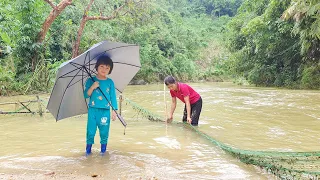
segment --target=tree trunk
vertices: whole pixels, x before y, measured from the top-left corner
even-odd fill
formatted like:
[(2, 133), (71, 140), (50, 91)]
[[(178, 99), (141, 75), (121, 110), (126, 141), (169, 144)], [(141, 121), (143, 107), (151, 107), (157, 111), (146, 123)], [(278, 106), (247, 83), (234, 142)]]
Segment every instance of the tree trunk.
[[(46, 19), (42, 26), (40, 33), (39, 31), (38, 39), (37, 43), (41, 43), (43, 42), (48, 31), (53, 22), (56, 18), (67, 6), (72, 4), (72, 0), (63, 0), (56, 6), (51, 7), (53, 8), (49, 15)], [(50, 5), (52, 6), (51, 3)]]
[(80, 43), (84, 28), (86, 24), (87, 20), (87, 16), (84, 14), (82, 19), (80, 25), (77, 35), (77, 38), (73, 48), (72, 57), (73, 58), (77, 57), (79, 53), (79, 49)]
[[(72, 4), (72, 0), (63, 0), (56, 6), (55, 7), (51, 0), (43, 0), (50, 4), (50, 6), (53, 8), (43, 24), (41, 30), (38, 35), (37, 43), (40, 44), (42, 44), (50, 27), (56, 18), (67, 6)], [(36, 53), (35, 51), (31, 61), (32, 70), (33, 72), (36, 68), (38, 55), (37, 51)]]
[[(78, 56), (79, 52), (79, 48), (81, 39), (83, 32), (85, 26), (87, 21), (92, 20), (110, 20), (115, 18), (120, 15), (117, 14), (121, 11), (122, 11), (125, 6), (127, 6), (130, 1), (127, 1), (122, 5), (114, 10), (110, 16), (103, 16), (101, 11), (100, 13), (100, 16), (87, 16), (92, 4), (93, 4), (94, 0), (90, 0), (90, 1), (84, 12), (77, 35), (77, 38), (75, 43), (73, 47), (72, 54), (72, 58), (74, 58)], [(124, 12), (123, 15), (124, 15), (128, 12)], [(136, 2), (137, 4), (141, 2)]]

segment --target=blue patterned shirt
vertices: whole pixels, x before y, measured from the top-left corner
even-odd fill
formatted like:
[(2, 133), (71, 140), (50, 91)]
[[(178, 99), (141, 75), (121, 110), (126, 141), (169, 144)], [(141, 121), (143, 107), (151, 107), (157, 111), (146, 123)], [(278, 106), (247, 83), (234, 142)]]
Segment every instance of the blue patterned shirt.
[(99, 89), (100, 88), (96, 88), (92, 93), (91, 96), (88, 96), (87, 92), (94, 82), (91, 78), (88, 78), (85, 84), (85, 88), (84, 95), (85, 98), (89, 98), (88, 106), (94, 108), (99, 108), (110, 109), (110, 105), (108, 102), (109, 101), (114, 109), (115, 110), (119, 109), (118, 108), (116, 96), (116, 92), (113, 80), (109, 78), (108, 78), (104, 80), (99, 80), (95, 75), (93, 78), (94, 80), (99, 82), (99, 86), (102, 91), (104, 94), (108, 99), (108, 101), (105, 98)]

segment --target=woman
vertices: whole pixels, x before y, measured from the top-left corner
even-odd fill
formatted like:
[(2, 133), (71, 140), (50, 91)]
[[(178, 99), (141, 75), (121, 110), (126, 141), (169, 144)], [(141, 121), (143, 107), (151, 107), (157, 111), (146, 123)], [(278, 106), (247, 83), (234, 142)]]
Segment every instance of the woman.
[(199, 119), (202, 107), (202, 99), (200, 95), (191, 87), (187, 84), (179, 82), (176, 81), (174, 77), (170, 76), (167, 76), (164, 81), (164, 82), (169, 89), (170, 89), (170, 93), (172, 98), (172, 102), (171, 109), (167, 122), (171, 122), (173, 118), (173, 114), (175, 110), (176, 106), (176, 98), (180, 99), (185, 105), (183, 118), (183, 122), (187, 122), (193, 126), (197, 126), (198, 124)]

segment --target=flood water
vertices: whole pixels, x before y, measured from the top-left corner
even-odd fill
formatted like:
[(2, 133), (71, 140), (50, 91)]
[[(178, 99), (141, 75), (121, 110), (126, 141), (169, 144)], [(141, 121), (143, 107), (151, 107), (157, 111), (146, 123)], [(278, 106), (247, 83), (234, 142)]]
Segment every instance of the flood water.
[[(111, 123), (108, 147), (108, 153), (102, 158), (99, 154), (100, 148), (98, 131), (93, 148), (93, 156), (84, 157), (87, 115), (65, 119), (58, 122), (48, 113), (43, 116), (26, 114), (6, 115), (0, 115), (0, 143), (0, 179), (10, 178), (15, 179), (56, 179), (92, 179), (91, 175), (97, 175), (96, 179), (258, 179), (275, 179), (275, 177), (251, 165), (244, 164), (194, 132), (178, 124), (168, 124), (157, 122), (151, 122), (143, 117), (130, 106), (123, 103), (123, 115), (128, 124), (125, 136), (123, 126), (118, 120)], [(236, 148), (250, 150), (285, 151), (319, 151), (320, 143), (320, 91), (293, 90), (237, 86), (230, 83), (198, 83), (190, 85), (201, 94), (204, 103), (199, 125), (199, 129), (219, 141)], [(169, 91), (164, 92), (163, 84), (157, 85), (129, 86), (125, 89), (124, 96), (156, 114), (165, 117), (164, 93), (168, 111), (170, 107)], [(35, 96), (17, 96), (13, 97), (0, 97), (0, 102), (14, 102), (35, 99)], [(178, 102), (173, 121), (180, 122), (184, 105)], [(0, 105), (0, 111), (10, 111), (17, 107), (10, 105)], [(47, 99), (50, 95), (40, 95), (41, 99)]]

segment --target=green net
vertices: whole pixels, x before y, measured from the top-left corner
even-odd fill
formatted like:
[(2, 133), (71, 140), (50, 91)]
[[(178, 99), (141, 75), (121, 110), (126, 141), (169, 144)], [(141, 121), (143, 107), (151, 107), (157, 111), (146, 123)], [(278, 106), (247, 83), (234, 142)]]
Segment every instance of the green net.
[[(264, 169), (278, 177), (282, 179), (307, 179), (316, 180), (320, 179), (320, 152), (288, 152), (266, 151), (257, 151), (245, 150), (234, 148), (216, 140), (210, 136), (203, 132), (197, 127), (192, 126), (188, 124), (178, 123), (192, 130), (198, 134), (211, 142), (226, 152), (239, 159), (241, 162), (254, 165)], [(136, 103), (126, 98), (125, 97), (125, 102), (130, 105), (133, 109), (143, 116), (151, 121), (159, 121), (164, 122), (163, 118), (156, 114), (155, 114), (140, 106)]]

